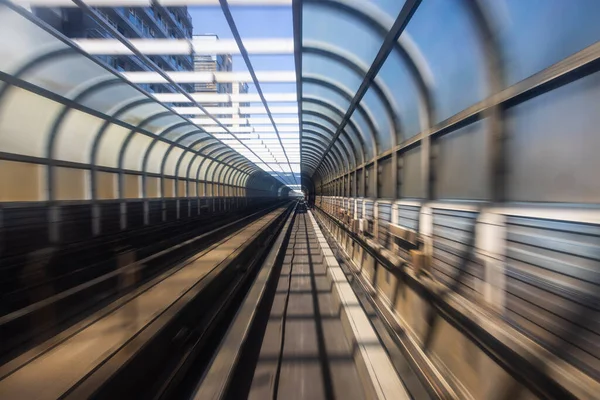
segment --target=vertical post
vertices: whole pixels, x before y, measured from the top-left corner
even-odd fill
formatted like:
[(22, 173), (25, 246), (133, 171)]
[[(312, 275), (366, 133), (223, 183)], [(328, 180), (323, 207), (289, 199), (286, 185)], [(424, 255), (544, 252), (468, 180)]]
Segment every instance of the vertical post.
[(504, 313), (505, 299), (505, 261), (506, 257), (504, 244), (506, 239), (506, 218), (504, 215), (483, 211), (478, 218), (478, 223), (475, 240), (475, 250), (477, 257), (477, 261), (482, 263), (483, 273), (479, 285), (476, 289), (491, 308), (500, 313)]
[(392, 167), (391, 165), (392, 172), (391, 181), (393, 185), (393, 191), (392, 198), (395, 199), (399, 197), (398, 194), (399, 193), (398, 186), (398, 152), (394, 150), (392, 154), (391, 159)]
[[(31, 304), (47, 299), (54, 295), (55, 290), (53, 286), (48, 273), (48, 265), (51, 261), (56, 251), (56, 247), (47, 247), (32, 252), (28, 255), (26, 264), (22, 270), (20, 279), (24, 287), (28, 287), (28, 296)], [(55, 325), (56, 319), (56, 311), (53, 303), (50, 304), (36, 311), (31, 314), (31, 330), (34, 334), (38, 332), (42, 332)]]
[[(128, 290), (137, 284), (139, 277), (138, 267), (135, 261), (136, 259), (135, 250), (128, 247), (120, 247), (116, 249), (117, 268), (120, 272), (118, 285), (118, 290), (121, 295), (125, 294)], [(130, 311), (125, 314), (122, 323), (124, 327), (129, 327), (134, 326), (137, 319), (137, 311), (135, 307), (135, 298), (125, 309)]]
[(101, 231), (101, 210), (98, 204), (94, 202), (91, 204), (92, 220), (92, 236), (96, 236), (100, 235)]
[(48, 212), (49, 221), (48, 232), (49, 242), (55, 244), (59, 242), (60, 240), (61, 213), (60, 206), (54, 204), (49, 207)]
[(424, 131), (422, 136), (421, 143), (421, 157), (422, 179), (423, 191), (422, 189), (423, 196), (426, 201), (434, 199), (433, 187), (434, 181), (434, 177), (432, 165), (433, 164), (431, 146), (431, 138), (428, 131)]

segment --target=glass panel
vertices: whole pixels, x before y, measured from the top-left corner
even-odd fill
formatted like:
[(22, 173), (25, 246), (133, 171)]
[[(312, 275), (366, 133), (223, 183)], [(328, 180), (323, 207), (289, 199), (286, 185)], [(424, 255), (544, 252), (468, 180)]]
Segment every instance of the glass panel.
[[(349, 101), (339, 94), (328, 88), (310, 83), (303, 83), (303, 97), (306, 91), (313, 90), (313, 94), (318, 91), (320, 97), (328, 101), (329, 104), (332, 104), (341, 109), (345, 113), (349, 106)], [(371, 134), (371, 130), (363, 114), (357, 110), (352, 114), (352, 119), (359, 129), (366, 147), (365, 150), (369, 158), (373, 158), (373, 151)], [(307, 120), (312, 120), (308, 117), (307, 115)], [(355, 143), (358, 147), (359, 143)]]
[(212, 160), (208, 159), (203, 159), (206, 160), (202, 163), (201, 163), (199, 171), (198, 178), (200, 180), (206, 181), (207, 179), (207, 168), (212, 162)]
[(597, 155), (600, 144), (600, 137), (597, 133), (600, 122), (600, 115), (597, 111), (600, 100), (600, 73), (597, 72), (570, 84), (559, 88), (511, 108), (507, 112), (507, 131), (511, 132), (506, 151), (510, 167), (508, 175), (507, 196), (512, 201), (594, 203), (600, 202), (600, 181), (598, 173), (600, 169), (600, 159)]
[[(201, 174), (200, 176), (197, 175), (199, 168), (200, 165), (204, 159), (205, 158), (201, 156), (197, 156), (192, 163), (190, 169), (189, 167), (189, 172), (188, 179), (202, 179), (202, 178)], [(187, 174), (187, 171), (183, 172)]]
[[(126, 149), (124, 158), (123, 169), (141, 171), (142, 165), (142, 160), (150, 144), (152, 143), (153, 139), (147, 136), (142, 134), (136, 133), (130, 141)], [(148, 165), (152, 165), (151, 160)]]
[(182, 121), (180, 117), (173, 115), (169, 115), (154, 119), (150, 122), (144, 124), (142, 128), (150, 132), (155, 134), (159, 134), (167, 128), (178, 123)]
[(396, 18), (401, 9), (405, 2), (400, 0), (370, 0), (370, 3), (372, 3), (380, 9), (391, 17)]
[(121, 107), (131, 102), (148, 98), (137, 90), (124, 82), (117, 85), (112, 85), (99, 89), (88, 95), (83, 99), (81, 100), (81, 104), (103, 113), (109, 114), (110, 115)]
[(208, 165), (205, 176), (207, 181), (212, 182), (216, 181), (215, 180), (214, 172), (217, 165), (218, 165), (215, 161), (209, 160), (207, 161)]
[(11, 86), (6, 92), (0, 108), (0, 148), (4, 152), (40, 157), (47, 157), (47, 138), (55, 119), (63, 109), (62, 105), (28, 91)]
[[(169, 144), (160, 141), (156, 141), (153, 146), (148, 156), (147, 168), (147, 172), (161, 174), (161, 167), (164, 157), (170, 146)], [(171, 150), (174, 151), (175, 149)]]
[[(168, 133), (164, 133), (163, 134), (164, 130), (158, 133), (160, 137), (174, 142), (179, 138), (185, 134), (191, 132), (199, 130), (192, 125), (186, 125), (184, 126), (178, 127), (174, 129), (169, 129)], [(176, 123), (179, 124), (185, 121), (181, 120)], [(197, 139), (197, 135), (190, 136)], [(165, 131), (166, 129), (169, 127), (165, 127)]]
[(126, 111), (119, 115), (119, 119), (130, 124), (134, 126), (138, 126), (141, 122), (150, 116), (163, 112), (167, 111), (166, 108), (156, 103), (149, 103), (132, 108)]
[(569, 1), (557, 0), (505, 0), (501, 2), (496, 0), (485, 0), (499, 29), (499, 34), (506, 61), (507, 73), (507, 84), (511, 85), (523, 79), (600, 40), (600, 2), (596, 0), (573, 0)]
[[(346, 97), (332, 89), (315, 83), (304, 82), (302, 86), (303, 96), (309, 98), (323, 100), (334, 106), (343, 113), (346, 112), (350, 104), (350, 100)], [(338, 84), (341, 88), (345, 88), (341, 84), (333, 80), (333, 83)]]
[(40, 55), (52, 50), (66, 49), (68, 46), (7, 7), (4, 6), (0, 8), (0, 37), (5, 38), (10, 38), (10, 40), (3, 40), (0, 50), (0, 70), (7, 73), (13, 74), (28, 62), (32, 61)]
[[(343, 134), (339, 136), (338, 141), (340, 141), (340, 149), (343, 153), (345, 157), (349, 157), (348, 162), (350, 163), (354, 163), (355, 156), (353, 150), (348, 141), (346, 137), (347, 136)], [(346, 153), (345, 151), (341, 149), (346, 149)], [(348, 154), (346, 154), (347, 151)]]
[(226, 166), (222, 164), (220, 164), (216, 166), (216, 168), (214, 178), (214, 180), (220, 183), (224, 182), (223, 181)]
[(83, 90), (93, 84), (104, 80), (116, 78), (115, 76), (89, 59), (79, 54), (75, 55), (70, 55), (57, 58), (53, 58), (52, 60), (38, 64), (22, 76), (23, 79), (33, 84), (51, 91), (62, 96), (69, 98), (74, 98)]
[(433, 142), (432, 151), (436, 155), (435, 160), (436, 179), (434, 192), (437, 198), (446, 199), (489, 199), (489, 173), (488, 140), (486, 136), (485, 125), (481, 120), (476, 122), (437, 139)]
[[(329, 109), (324, 106), (317, 104), (309, 102), (303, 102), (302, 105), (303, 111), (314, 111), (324, 116), (324, 121), (332, 120), (337, 127), (343, 118), (338, 114)], [(317, 118), (319, 117), (313, 116)]]
[(189, 167), (191, 162), (194, 157), (194, 153), (187, 151), (181, 160), (180, 165), (178, 171), (176, 171), (176, 173), (179, 177), (186, 178), (187, 176), (188, 167)]
[(366, 118), (368, 109), (363, 111), (365, 112), (360, 112), (360, 109), (358, 109), (353, 113), (352, 118), (359, 128), (362, 136), (365, 148), (364, 150), (367, 158), (370, 159), (374, 157), (374, 150), (373, 133), (368, 123)]
[(340, 9), (335, 9), (320, 3), (309, 3), (303, 5), (303, 43), (312, 40), (318, 40), (347, 50), (353, 53), (366, 64), (370, 65), (380, 48), (384, 38), (377, 32), (365, 25), (361, 19), (347, 13)]
[[(333, 78), (347, 88), (352, 95), (357, 91), (364, 78), (363, 74), (359, 74), (342, 63), (320, 55), (304, 52), (302, 56), (302, 71), (303, 77), (308, 77), (319, 78), (317, 77)], [(361, 63), (361, 65), (365, 71), (369, 68)], [(304, 86), (308, 85), (305, 82)], [(339, 104), (345, 104), (344, 102)]]
[(465, 8), (464, 3), (456, 0), (429, 0), (421, 3), (406, 29), (426, 59), (435, 79), (434, 100), (437, 112), (436, 117), (436, 122), (442, 121), (484, 98), (488, 93), (485, 72), (484, 56), (479, 42), (480, 38), (469, 13)]
[(425, 128), (420, 125), (420, 111), (419, 107), (421, 103), (418, 90), (413, 79), (408, 71), (406, 63), (397, 51), (393, 51), (386, 60), (378, 74), (378, 78), (384, 83), (389, 91), (388, 94), (392, 96), (390, 100), (394, 103), (399, 114), (400, 123), (402, 131), (397, 133), (399, 143), (403, 140), (407, 139), (415, 135)]
[(56, 137), (54, 158), (61, 160), (77, 162), (89, 164), (91, 161), (90, 157), (92, 145), (97, 133), (104, 122), (104, 120), (97, 118), (85, 113), (75, 110), (70, 110), (66, 115), (61, 124), (60, 129)]
[(125, 139), (130, 131), (127, 129), (115, 124), (110, 124), (108, 128), (105, 131), (99, 143), (97, 154), (97, 159), (96, 161), (97, 165), (115, 168), (118, 168), (118, 160), (121, 149)]
[(386, 110), (382, 101), (373, 88), (369, 88), (360, 103), (367, 112), (369, 112), (375, 126), (379, 147), (379, 152), (383, 152), (390, 149), (392, 144), (392, 137), (395, 133), (393, 128), (390, 114)]
[(191, 144), (205, 136), (207, 136), (206, 135), (199, 133), (197, 133), (186, 137), (185, 138), (178, 141), (178, 143), (184, 146), (189, 147)]
[(401, 197), (412, 198), (418, 198), (423, 197), (423, 182), (421, 170), (422, 165), (421, 160), (421, 156), (422, 152), (420, 147), (411, 149), (403, 153), (400, 161), (402, 166), (401, 173)]
[(218, 160), (222, 160), (224, 157), (224, 155), (229, 155), (231, 154), (231, 150), (227, 148), (222, 148), (224, 149), (220, 149), (211, 154), (212, 157)]
[[(328, 121), (324, 119), (317, 116), (307, 114), (303, 116), (303, 122), (304, 124), (303, 129), (311, 129), (318, 128), (323, 129), (327, 128), (327, 132), (326, 135), (330, 137), (334, 135), (336, 130), (334, 125)], [(317, 123), (320, 126), (316, 126)]]
[(193, 150), (198, 151), (205, 152), (205, 150), (203, 150), (209, 146), (213, 147), (216, 142), (216, 140), (205, 140), (207, 141), (202, 141), (198, 143), (195, 144), (192, 148)]
[(176, 167), (179, 159), (183, 155), (184, 150), (180, 148), (173, 148), (169, 154), (166, 161), (165, 165), (164, 174), (166, 175), (173, 176), (177, 175)]

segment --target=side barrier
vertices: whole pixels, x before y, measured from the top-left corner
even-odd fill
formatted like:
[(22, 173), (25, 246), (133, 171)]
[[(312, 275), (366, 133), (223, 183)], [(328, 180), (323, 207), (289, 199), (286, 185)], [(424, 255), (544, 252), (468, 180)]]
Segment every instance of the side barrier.
[(498, 393), (555, 398), (594, 398), (600, 391), (599, 377), (600, 367), (600, 303), (598, 296), (600, 249), (600, 211), (580, 209), (495, 207), (472, 204), (429, 203), (357, 199), (357, 212), (362, 204), (365, 218), (374, 218), (374, 228), (354, 230), (354, 224), (327, 211), (332, 199), (324, 196), (316, 213), (321, 224), (333, 235), (354, 271), (381, 306), (387, 310), (418, 351), (426, 355), (458, 391), (477, 399), (496, 398)]

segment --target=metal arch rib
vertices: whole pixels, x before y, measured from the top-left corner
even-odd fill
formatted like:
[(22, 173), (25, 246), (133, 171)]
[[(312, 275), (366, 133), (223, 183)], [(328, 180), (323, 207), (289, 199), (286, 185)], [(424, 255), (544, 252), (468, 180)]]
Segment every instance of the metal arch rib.
[[(352, 131), (344, 130), (342, 133), (352, 150), (354, 162), (357, 163), (358, 156), (358, 152), (353, 139), (362, 134), (357, 132), (361, 132), (359, 127), (352, 122), (348, 122)], [(343, 116), (343, 112), (330, 104), (318, 99), (308, 98), (310, 99), (304, 99), (308, 102), (318, 105), (335, 113), (341, 118)], [(335, 127), (337, 123), (332, 123), (333, 120), (328, 116), (318, 111), (312, 110), (305, 110), (304, 114), (316, 117), (321, 120), (331, 123)], [(316, 126), (332, 134), (333, 137), (334, 132), (326, 126), (314, 121), (306, 121), (305, 124), (308, 125)], [(364, 149), (360, 140), (359, 144), (361, 147), (360, 156), (361, 160), (365, 158)], [(343, 147), (347, 147), (345, 143), (341, 141)]]
[[(329, 141), (327, 136), (319, 132), (312, 130), (304, 129), (303, 132), (309, 133), (316, 136), (316, 137), (311, 136), (307, 136), (306, 139), (311, 139), (312, 141), (317, 140), (323, 145), (323, 149), (326, 148)], [(345, 169), (350, 170), (350, 155), (345, 147), (341, 145), (342, 151), (335, 146), (333, 147), (338, 154), (338, 156), (346, 165)], [(341, 155), (344, 153), (345, 157)], [(321, 140), (318, 139), (323, 139)]]
[[(318, 159), (315, 155), (309, 154), (307, 154), (305, 159), (305, 163), (312, 168), (312, 172), (314, 175), (314, 172), (319, 171), (319, 173), (322, 177), (326, 177), (327, 174), (322, 173), (319, 169), (317, 165), (318, 161)], [(323, 168), (323, 166), (320, 167)]]
[[(55, 201), (54, 197), (55, 193), (54, 188), (54, 166), (52, 162), (55, 158), (56, 145), (56, 141), (63, 122), (68, 113), (73, 109), (66, 104), (63, 104), (60, 112), (55, 119), (46, 138), (47, 139), (46, 148), (46, 157), (50, 162), (47, 175), (48, 195), (49, 201)], [(95, 82), (91, 82), (90, 86), (83, 86), (79, 88), (79, 93), (73, 97), (72, 102), (79, 103), (82, 101), (88, 96), (101, 89), (115, 85), (121, 84), (120, 80), (113, 77), (108, 78), (108, 79)], [(53, 57), (44, 58), (44, 62), (47, 62), (56, 58), (57, 53), (53, 53)]]
[(311, 162), (312, 164), (312, 170), (311, 174), (313, 177), (315, 173), (319, 173), (318, 174), (322, 181), (326, 179), (330, 176), (330, 173), (327, 168), (326, 165), (322, 164), (319, 167), (317, 164), (319, 160), (319, 159), (316, 155), (309, 153), (306, 156), (306, 160)]
[[(328, 78), (318, 75), (308, 75), (303, 77), (303, 81), (323, 86), (335, 92), (351, 102), (353, 98), (352, 93), (347, 87)], [(366, 121), (370, 131), (369, 135), (371, 138), (372, 147), (375, 154), (378, 154), (379, 150), (378, 136), (376, 135), (377, 130), (374, 116), (366, 106), (361, 104), (357, 104), (356, 108)], [(364, 145), (364, 138), (360, 139), (362, 145)], [(344, 129), (340, 129), (341, 132)]]
[[(99, 25), (109, 32), (136, 56), (155, 72), (156, 72), (172, 86), (176, 91), (185, 96), (187, 100), (203, 111), (207, 116), (217, 123), (218, 126), (222, 128), (259, 159), (264, 163), (261, 157), (255, 154), (253, 150), (246, 145), (233, 133), (215, 117), (206, 111), (204, 107), (194, 100), (191, 95), (184, 90), (153, 62), (146, 56), (139, 51), (119, 32), (107, 22), (93, 9), (81, 0), (72, 0), (83, 12), (87, 14)], [(194, 124), (188, 119), (180, 115), (180, 117), (188, 121), (199, 129), (204, 130), (199, 126)], [(213, 135), (205, 131), (208, 135), (213, 136)], [(215, 140), (221, 141), (215, 138)]]
[[(199, 179), (199, 175), (202, 168), (202, 167), (207, 160), (209, 160), (209, 163), (206, 168), (207, 168), (207, 172), (209, 172), (209, 167), (213, 164), (214, 160), (212, 157), (210, 160), (206, 157), (204, 157), (199, 164), (196, 173), (196, 181), (200, 180)], [(219, 142), (213, 142), (204, 147), (204, 149), (208, 149), (209, 147), (216, 146), (222, 146), (210, 150), (207, 154), (212, 156), (216, 151), (223, 150), (223, 146), (227, 147), (227, 146)], [(207, 182), (207, 177), (204, 177), (203, 181)]]
[[(332, 146), (332, 149), (336, 149), (331, 153), (336, 164), (338, 165), (338, 169), (343, 172), (345, 170), (349, 170), (349, 165), (344, 169), (344, 159), (338, 149)], [(323, 150), (327, 149), (327, 144), (323, 145), (323, 143), (311, 137), (306, 137), (306, 142), (312, 146), (316, 146), (316, 148)]]
[[(336, 46), (321, 42), (308, 40), (303, 47), (303, 52), (320, 56), (338, 62), (351, 70), (360, 78), (364, 77), (368, 71), (368, 66), (363, 63), (360, 59), (353, 54), (343, 50)], [(392, 93), (386, 84), (384, 80), (376, 76), (371, 87), (374, 90), (376, 95), (382, 103), (394, 130), (394, 137), (391, 138), (392, 146), (396, 145), (398, 140), (397, 136), (403, 132), (401, 120), (400, 110)]]
[[(342, 132), (352, 149), (355, 160), (367, 158), (364, 152), (364, 143), (358, 136), (362, 137), (362, 129), (353, 122), (355, 121), (349, 121), (350, 131), (346, 130)], [(327, 109), (342, 118), (344, 113), (342, 110), (320, 98), (310, 97), (305, 99), (306, 102), (312, 103)], [(307, 115), (310, 115), (327, 121), (329, 117), (319, 111), (313, 110), (302, 111)], [(360, 147), (360, 157), (358, 156), (359, 152), (355, 144), (355, 140)], [(313, 123), (315, 121), (309, 121)], [(328, 128), (327, 131), (331, 131)]]
[[(434, 79), (431, 70), (419, 48), (414, 42), (408, 32), (403, 32), (393, 44), (394, 49), (402, 58), (406, 63), (412, 78), (415, 82), (418, 90), (421, 103), (422, 120), (423, 124), (422, 129), (426, 129), (433, 125), (435, 110), (433, 100), (433, 95)], [(394, 19), (374, 5), (358, 0), (302, 0), (308, 4), (317, 4), (320, 6), (325, 6), (350, 15), (360, 20), (372, 29), (378, 32), (381, 37), (385, 37), (392, 28), (394, 24)], [(335, 47), (327, 47), (332, 51)], [(315, 42), (309, 41), (308, 43), (314, 44)], [(344, 51), (340, 56), (344, 57)]]
[[(44, 24), (41, 24), (34, 16), (24, 9), (8, 1), (2, 0), (2, 4), (6, 5), (13, 11), (37, 26), (52, 36), (60, 42), (68, 46), (68, 49), (63, 51), (75, 54), (79, 54), (98, 66), (111, 73), (116, 77), (121, 77), (114, 69), (106, 65), (97, 59), (91, 56), (77, 46), (70, 40), (55, 31)], [(128, 41), (104, 22), (105, 21), (86, 5), (78, 0), (73, 1), (89, 14), (102, 26), (111, 33), (127, 47)], [(123, 83), (127, 84), (143, 95), (150, 97), (145, 91), (124, 79)], [(154, 102), (170, 110), (171, 109), (155, 99)], [(179, 116), (183, 119), (188, 121), (191, 125), (195, 125), (189, 119)], [(52, 99), (60, 96), (48, 91), (52, 95)], [(95, 140), (96, 145), (100, 140)], [(174, 111), (173, 115), (178, 115)], [(9, 85), (4, 87), (5, 90)], [(141, 58), (145, 58), (142, 54)], [(208, 135), (212, 136), (209, 132)]]
[[(304, 123), (305, 127), (303, 127), (302, 132), (305, 132), (313, 134), (318, 134), (327, 139), (327, 143), (329, 143), (335, 131), (317, 121), (305, 121)], [(356, 155), (352, 152), (356, 151), (351, 142), (350, 146), (353, 151), (348, 151), (348, 149), (342, 140), (342, 148), (347, 155), (349, 160), (349, 155), (352, 154), (352, 159), (355, 167), (359, 165)], [(331, 135), (329, 136), (326, 135), (314, 129), (319, 129)], [(350, 142), (352, 141), (347, 138), (345, 139)]]
[[(312, 139), (322, 139), (321, 143), (326, 147), (330, 139), (331, 138), (322, 133), (313, 129), (309, 129), (305, 128), (303, 132), (316, 136)], [(357, 166), (356, 161), (353, 155), (352, 158), (353, 164), (350, 163), (350, 156), (351, 152), (346, 149), (345, 144), (340, 147), (345, 155), (345, 160), (344, 160), (347, 164), (349, 169), (352, 164), (355, 168)], [(339, 148), (337, 151), (340, 152)]]
[[(412, 16), (420, 3), (420, 0), (407, 0), (403, 6), (391, 29), (386, 34), (382, 45), (370, 68), (353, 98), (347, 111), (343, 119), (336, 132), (336, 136), (334, 140), (337, 138), (364, 96), (389, 54), (390, 54)], [(326, 1), (321, 4), (332, 4), (332, 1)]]
[[(215, 141), (212, 137), (204, 137), (195, 141), (188, 146), (190, 151), (194, 152), (193, 156), (188, 165), (185, 176), (189, 181), (191, 168), (196, 158), (200, 155), (204, 157), (204, 154), (197, 152), (195, 152), (193, 148), (198, 144), (210, 140), (214, 141), (210, 143), (220, 143)], [(180, 165), (186, 153), (184, 152), (180, 157), (177, 163), (176, 170), (177, 174), (179, 174)], [(248, 160), (240, 154), (236, 152), (231, 152), (239, 156), (242, 161), (248, 162)], [(232, 168), (239, 169), (242, 162), (232, 166)], [(204, 150), (205, 148), (211, 146), (205, 146), (200, 149)], [(246, 165), (245, 163), (242, 165)]]
[(335, 165), (331, 160), (328, 155), (322, 156), (324, 155), (318, 152), (319, 149), (314, 147), (310, 144), (305, 145), (305, 153), (308, 154), (312, 154), (312, 155), (317, 157), (317, 160), (321, 159), (325, 162), (326, 168), (327, 171), (329, 176), (335, 176)]

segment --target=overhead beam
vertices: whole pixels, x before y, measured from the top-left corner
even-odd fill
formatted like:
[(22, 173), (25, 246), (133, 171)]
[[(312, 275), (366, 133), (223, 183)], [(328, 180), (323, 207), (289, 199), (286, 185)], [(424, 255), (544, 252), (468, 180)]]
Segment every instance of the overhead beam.
[[(197, 101), (192, 98), (190, 94), (185, 91), (182, 87), (167, 76), (165, 72), (158, 67), (149, 57), (141, 53), (134, 48), (125, 36), (124, 36), (102, 16), (88, 4), (81, 0), (71, 0), (78, 7), (101, 27), (128, 48), (148, 67), (155, 72), (161, 75), (170, 85), (174, 89), (189, 102), (201, 109), (204, 107)], [(221, 123), (219, 127), (230, 133), (233, 133), (223, 125)], [(239, 143), (246, 147), (249, 152), (253, 153), (252, 149), (246, 146), (240, 141)], [(101, 4), (104, 6), (110, 5), (105, 1)], [(214, 120), (217, 118), (209, 114), (207, 115)], [(120, 187), (123, 183), (122, 177), (120, 178)], [(281, 181), (283, 182), (286, 180), (282, 178)], [(260, 160), (259, 156), (255, 157)], [(203, 131), (208, 133), (206, 130)]]
[[(167, 76), (176, 83), (224, 83), (253, 82), (252, 75), (248, 72), (211, 72), (189, 71), (177, 71), (173, 72), (166, 72)], [(131, 82), (136, 84), (149, 83), (168, 84), (168, 82), (161, 74), (150, 71), (136, 71), (132, 72), (122, 72), (122, 75)], [(288, 83), (295, 82), (296, 77), (294, 71), (257, 71), (256, 74), (258, 81), (266, 83)]]
[[(196, 102), (199, 103), (261, 103), (260, 95), (256, 94), (233, 94), (211, 93), (192, 93), (188, 95)], [(188, 97), (182, 94), (176, 93), (156, 93), (152, 95), (159, 101), (170, 103), (174, 102), (181, 103), (191, 103)], [(292, 92), (290, 93), (265, 93), (265, 99), (269, 102), (287, 102), (296, 103), (296, 93)]]
[[(241, 53), (234, 39), (217, 39), (213, 40), (191, 39), (131, 39), (130, 43), (140, 52), (147, 55), (205, 55), (228, 54), (236, 55)], [(244, 39), (244, 44), (249, 54), (258, 55), (270, 55), (277, 54), (282, 55), (294, 53), (294, 40), (285, 38), (277, 38), (253, 39)], [(96, 55), (134, 55), (132, 51), (116, 39), (74, 39), (74, 43), (89, 54)]]
[[(218, 120), (221, 124), (230, 125), (270, 125), (271, 121), (267, 118), (219, 118)], [(293, 125), (298, 126), (298, 117), (288, 117), (286, 118), (274, 118), (275, 123), (279, 125)], [(218, 123), (214, 121), (209, 118), (193, 118), (192, 120), (198, 125), (203, 126), (218, 125)]]
[[(117, 7), (121, 6), (134, 7), (150, 7), (154, 1), (166, 7), (185, 6), (219, 6), (219, 0), (85, 0), (84, 3), (93, 7)], [(45, 7), (77, 7), (71, 0), (12, 0), (13, 3), (24, 6)], [(247, 7), (266, 6), (291, 6), (291, 0), (228, 0), (229, 4), (233, 6), (243, 6)]]
[[(264, 126), (256, 127), (248, 126), (232, 127), (228, 127), (226, 131), (222, 126), (207, 126), (203, 128), (203, 130), (210, 133), (271, 133), (275, 134), (276, 133), (275, 129), (271, 126)], [(283, 126), (277, 129), (280, 131), (278, 132), (295, 133), (299, 134), (299, 130), (298, 126)], [(193, 122), (196, 123), (197, 119), (192, 119)]]
[[(220, 0), (219, 2), (224, 15), (228, 23), (230, 29), (237, 43), (248, 70), (251, 76), (256, 90), (267, 112), (267, 115), (271, 122), (274, 130), (278, 138), (291, 171), (290, 159), (288, 158), (281, 140), (277, 126), (270, 111), (269, 106), (263, 92), (257, 75), (254, 69), (249, 56), (236, 25), (234, 20), (227, 0)], [(297, 178), (293, 174), (294, 180), (298, 185)]]
[[(205, 110), (214, 115), (225, 115), (223, 116), (257, 114), (262, 115), (266, 114), (266, 109), (262, 106), (258, 106), (256, 107), (205, 107)], [(298, 111), (298, 107), (292, 106), (281, 106), (277, 107), (270, 107), (271, 114), (297, 114)], [(200, 115), (198, 116), (206, 115), (197, 107), (173, 107), (173, 110), (180, 114), (191, 115)]]

